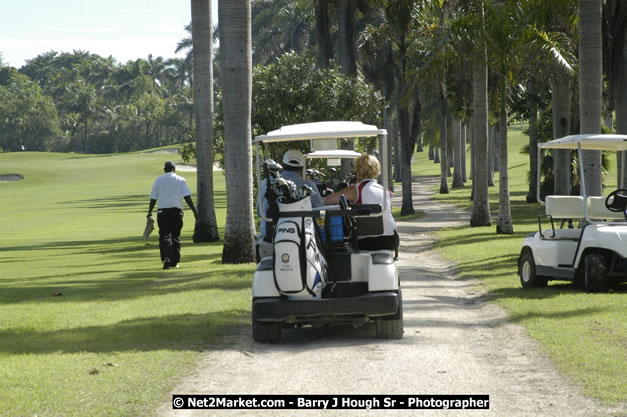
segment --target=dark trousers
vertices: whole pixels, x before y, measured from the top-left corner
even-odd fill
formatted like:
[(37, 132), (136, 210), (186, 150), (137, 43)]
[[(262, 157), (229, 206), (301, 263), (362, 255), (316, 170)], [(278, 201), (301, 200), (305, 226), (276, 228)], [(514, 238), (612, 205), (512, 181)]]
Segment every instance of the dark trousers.
[(170, 208), (166, 209), (158, 209), (157, 221), (159, 229), (159, 240), (160, 254), (162, 263), (167, 256), (168, 257), (172, 266), (178, 264), (180, 260), (180, 235), (183, 224), (183, 210), (176, 208)]

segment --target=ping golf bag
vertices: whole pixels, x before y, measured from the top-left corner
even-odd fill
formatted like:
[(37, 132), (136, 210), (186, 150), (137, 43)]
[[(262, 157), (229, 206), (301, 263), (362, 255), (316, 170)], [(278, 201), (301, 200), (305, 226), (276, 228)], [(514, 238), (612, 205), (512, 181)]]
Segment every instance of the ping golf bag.
[[(319, 298), (329, 278), (329, 271), (326, 260), (321, 251), (320, 243), (316, 233), (313, 217), (300, 217), (280, 217), (276, 225), (273, 242), (273, 267), (274, 279), (276, 287), (281, 294), (294, 297), (309, 298)], [(311, 211), (311, 198), (307, 196), (301, 200), (287, 204), (278, 202), (279, 212), (306, 211)]]

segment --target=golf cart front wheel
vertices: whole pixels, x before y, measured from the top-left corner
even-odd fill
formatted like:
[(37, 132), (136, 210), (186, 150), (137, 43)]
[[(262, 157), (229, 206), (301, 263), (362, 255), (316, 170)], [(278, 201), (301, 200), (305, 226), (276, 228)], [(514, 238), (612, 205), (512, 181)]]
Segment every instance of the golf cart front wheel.
[(544, 287), (548, 284), (548, 280), (546, 277), (536, 275), (536, 267), (534, 259), (531, 250), (526, 250), (521, 258), (520, 265), (520, 278), (521, 284), (523, 288)]
[(606, 257), (600, 253), (593, 252), (585, 256), (584, 263), (584, 287), (587, 292), (596, 292), (607, 291), (608, 287), (608, 266)]
[(401, 339), (404, 333), (403, 314), (402, 295), (402, 291), (399, 289), (398, 293), (399, 305), (397, 313), (389, 318), (384, 318), (376, 320), (376, 337), (384, 339)]

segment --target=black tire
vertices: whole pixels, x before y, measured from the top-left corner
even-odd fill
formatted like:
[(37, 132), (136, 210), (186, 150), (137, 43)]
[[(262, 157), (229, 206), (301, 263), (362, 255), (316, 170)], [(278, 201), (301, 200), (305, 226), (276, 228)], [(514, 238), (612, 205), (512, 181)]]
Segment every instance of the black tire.
[(526, 289), (531, 288), (546, 287), (548, 283), (548, 278), (543, 276), (538, 276), (536, 273), (536, 268), (534, 259), (531, 250), (526, 250), (521, 257), (519, 271), (520, 279), (522, 287)]
[(257, 321), (253, 312), (252, 321), (252, 332), (253, 338), (256, 342), (261, 343), (270, 343), (275, 344), (280, 342), (281, 336), (281, 325), (278, 323), (266, 323)]
[(588, 292), (600, 292), (607, 291), (609, 287), (608, 270), (608, 264), (606, 256), (597, 252), (593, 252), (586, 255), (584, 259), (584, 289)]
[(399, 307), (397, 313), (392, 316), (383, 318), (376, 320), (376, 337), (384, 339), (402, 339), (404, 331), (403, 316), (402, 292), (399, 288), (398, 294), (399, 298)]

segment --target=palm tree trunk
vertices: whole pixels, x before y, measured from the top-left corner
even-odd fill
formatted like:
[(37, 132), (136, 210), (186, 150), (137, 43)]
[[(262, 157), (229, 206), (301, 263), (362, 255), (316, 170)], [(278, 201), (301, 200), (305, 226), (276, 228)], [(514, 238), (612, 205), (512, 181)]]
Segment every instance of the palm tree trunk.
[[(487, 54), (485, 44), (480, 39), (476, 47), (476, 53), (473, 60), (473, 127), (474, 159), (473, 167), (474, 171), (473, 178), (474, 188), (473, 203), (470, 221), (470, 226), (491, 226), (491, 216), (489, 206), (488, 183), (488, 113), (487, 90)], [(481, 20), (483, 25), (483, 10), (481, 10)]]
[[(392, 136), (392, 140), (394, 148), (394, 179), (397, 183), (402, 181), (402, 168), (401, 147), (399, 130), (398, 113), (395, 115), (393, 115), (392, 124), (393, 131)], [(396, 110), (398, 111), (398, 107)]]
[[(581, 124), (580, 133), (601, 133), (602, 80), (602, 0), (579, 0), (579, 94), (580, 118)], [(583, 151), (584, 162), (580, 161), (583, 165), (586, 190), (589, 196), (602, 196), (601, 161), (601, 151)]]
[(339, 62), (343, 72), (347, 74), (355, 75), (357, 73), (356, 58), (356, 46), (354, 33), (355, 29), (355, 8), (356, 10), (355, 0), (339, 0), (337, 6), (338, 30), (338, 50)]
[(211, 9), (209, 0), (191, 0), (192, 24), (193, 59), (194, 85), (194, 107), (196, 122), (197, 190), (197, 207), (200, 219), (195, 223), (193, 241), (198, 242), (216, 241), (220, 239), (214, 207), (213, 182), (213, 65)]
[(402, 192), (402, 200), (401, 215), (408, 215), (414, 213), (411, 184), (411, 162), (413, 146), (409, 147), (410, 128), (409, 109), (405, 106), (400, 106), (398, 110), (398, 116), (400, 135), (400, 148), (401, 170)]
[(487, 163), (488, 165), (488, 186), (494, 186), (494, 166), (495, 144), (494, 146), (495, 138), (495, 131), (494, 126), (488, 126), (488, 159)]
[[(624, 40), (622, 58), (621, 72), (619, 76), (619, 81), (618, 90), (616, 96), (616, 133), (621, 134), (627, 134), (627, 30), (625, 30), (623, 36)], [(623, 188), (627, 187), (627, 152), (623, 151), (624, 152), (618, 152), (618, 174), (617, 188)], [(622, 182), (621, 179), (621, 170), (623, 175)]]
[(448, 181), (448, 152), (447, 148), (448, 134), (447, 123), (448, 125), (448, 105), (446, 87), (444, 82), (440, 80), (439, 85), (440, 124), (440, 142), (441, 154), (440, 167), (441, 175), (440, 194), (449, 194)]
[(461, 129), (461, 162), (462, 182), (464, 183), (468, 181), (467, 174), (467, 159), (466, 155), (467, 141), (468, 123), (468, 119), (465, 119), (462, 124)]
[[(553, 139), (561, 138), (570, 134), (570, 85), (568, 76), (560, 71), (553, 81), (552, 95), (553, 109)], [(571, 154), (570, 150), (552, 150), (554, 169), (554, 193), (557, 195), (570, 195), (572, 190), (571, 167)]]
[(538, 162), (537, 155), (537, 103), (535, 99), (535, 78), (529, 78), (527, 85), (529, 108), (529, 151), (530, 167), (529, 190), (525, 200), (529, 203), (536, 203), (539, 190), (537, 190), (537, 166)]
[(464, 186), (462, 175), (463, 164), (462, 163), (462, 156), (463, 152), (462, 145), (462, 121), (453, 116), (453, 138), (455, 146), (454, 149), (454, 156), (455, 160), (454, 167), (452, 188), (460, 188)]
[(247, 0), (219, 0), (220, 39), (220, 56), (221, 60), (224, 122), (224, 152), (226, 173), (227, 203), (227, 212), (225, 230), (225, 238), (222, 256), (222, 263), (240, 263), (255, 261), (254, 240), (255, 228), (253, 220), (252, 132), (251, 123), (252, 86), (251, 2)]
[(498, 141), (500, 142), (499, 151), (500, 167), (499, 174), (500, 178), (499, 185), (499, 212), (497, 220), (496, 230), (497, 234), (513, 234), (513, 226), (511, 214), (509, 185), (508, 170), (507, 126), (506, 95), (506, 88), (505, 79), (501, 77), (500, 96), (499, 129), (499, 136)]
[(326, 68), (329, 66), (329, 62), (333, 59), (333, 51), (330, 34), (329, 4), (329, 0), (315, 0), (316, 24), (318, 39), (318, 66), (321, 68)]

